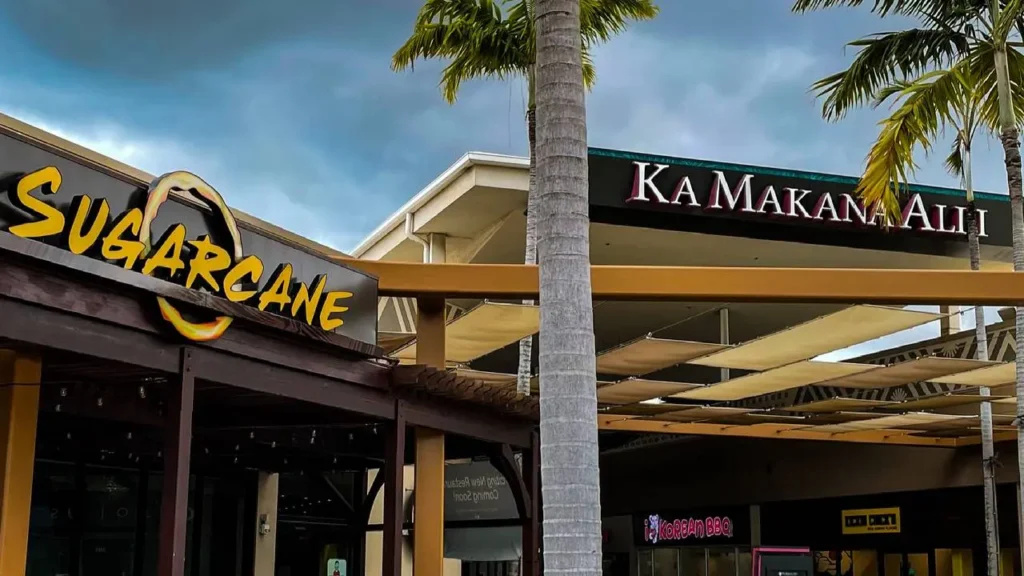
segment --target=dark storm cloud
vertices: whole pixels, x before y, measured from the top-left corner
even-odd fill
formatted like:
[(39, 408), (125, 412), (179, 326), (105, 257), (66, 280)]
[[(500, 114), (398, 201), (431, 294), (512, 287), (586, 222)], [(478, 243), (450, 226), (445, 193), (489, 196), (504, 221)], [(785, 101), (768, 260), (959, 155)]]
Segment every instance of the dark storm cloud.
[(272, 46), (297, 40), (331, 40), (350, 43), (392, 41), (401, 37), (393, 14), (411, 11), (415, 0), (299, 0), (277, 1), (249, 0), (31, 0), (1, 0), (0, 10), (13, 27), (23, 32), (24, 38), (38, 50), (61, 60), (87, 68), (130, 77), (160, 78), (166, 75), (203, 69), (220, 68)]
[[(389, 70), (390, 55), (408, 34), (418, 6), (417, 0), (160, 0), (0, 0), (0, 110), (30, 117), (152, 172), (183, 168), (201, 173), (219, 188), (232, 204), (300, 233), (349, 248), (459, 156), (469, 150), (522, 154), (526, 151), (521, 83), (470, 82), (453, 108), (443, 102), (437, 90), (439, 63), (418, 64), (414, 73), (395, 74)], [(809, 16), (791, 16), (786, 2), (662, 0), (663, 14), (597, 51), (598, 84), (588, 100), (591, 144), (659, 153), (855, 173), (874, 134), (874, 114), (837, 125), (823, 124), (807, 88), (812, 81), (843, 66), (842, 41), (897, 26), (858, 12), (840, 11)], [(924, 179), (944, 184), (940, 166)]]

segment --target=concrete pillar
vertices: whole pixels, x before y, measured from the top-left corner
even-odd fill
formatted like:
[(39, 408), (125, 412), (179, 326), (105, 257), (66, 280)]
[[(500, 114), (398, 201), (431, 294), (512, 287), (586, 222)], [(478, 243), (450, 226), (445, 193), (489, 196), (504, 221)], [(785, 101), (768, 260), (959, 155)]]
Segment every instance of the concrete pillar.
[(274, 576), (275, 571), (277, 518), (279, 487), (279, 474), (259, 471), (257, 482), (257, 503), (256, 508), (257, 514), (255, 530), (254, 561), (253, 576)]
[(939, 311), (943, 315), (940, 319), (940, 335), (944, 336), (956, 333), (961, 330), (960, 321), (960, 306), (940, 306)]
[(0, 353), (0, 575), (25, 575), (26, 566), (37, 425), (38, 420), (41, 367), (40, 358), (18, 354), (3, 349)]

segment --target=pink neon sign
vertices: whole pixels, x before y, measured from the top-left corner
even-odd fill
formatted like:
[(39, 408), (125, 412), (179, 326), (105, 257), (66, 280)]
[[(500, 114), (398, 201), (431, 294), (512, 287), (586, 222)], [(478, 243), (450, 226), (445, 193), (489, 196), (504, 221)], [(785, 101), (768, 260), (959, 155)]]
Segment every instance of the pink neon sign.
[(703, 519), (690, 517), (668, 520), (656, 514), (644, 519), (644, 542), (654, 544), (663, 541), (675, 541), (691, 539), (702, 539), (710, 537), (733, 537), (733, 524), (728, 516), (710, 516)]

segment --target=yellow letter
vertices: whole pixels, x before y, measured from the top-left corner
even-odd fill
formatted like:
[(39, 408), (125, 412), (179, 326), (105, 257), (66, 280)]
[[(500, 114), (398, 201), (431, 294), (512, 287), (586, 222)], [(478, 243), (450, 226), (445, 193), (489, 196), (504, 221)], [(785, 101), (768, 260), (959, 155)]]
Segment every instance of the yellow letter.
[(65, 223), (64, 215), (56, 208), (31, 195), (31, 191), (42, 187), (42, 193), (47, 195), (57, 193), (63, 180), (58, 168), (50, 166), (26, 175), (18, 181), (15, 196), (11, 197), (12, 203), (20, 209), (38, 216), (41, 220), (11, 226), (8, 231), (17, 236), (24, 238), (39, 238), (51, 236), (58, 234), (63, 230)]
[(152, 255), (148, 256), (143, 265), (142, 274), (152, 275), (154, 271), (162, 269), (167, 270), (166, 277), (171, 278), (185, 266), (182, 256), (186, 233), (185, 225), (177, 224), (166, 231), (158, 243)]
[(350, 308), (343, 306), (338, 306), (336, 301), (353, 297), (352, 292), (338, 291), (332, 291), (327, 294), (324, 304), (320, 312), (319, 319), (319, 323), (321, 328), (326, 331), (332, 331), (344, 324), (343, 320), (339, 318), (331, 318), (332, 313), (343, 313)]
[(97, 241), (107, 224), (109, 216), (109, 205), (105, 199), (101, 199), (98, 204), (95, 217), (87, 232), (83, 232), (86, 220), (90, 214), (92, 199), (87, 195), (74, 197), (69, 211), (74, 215), (70, 228), (67, 232), (65, 242), (71, 252), (81, 255), (90, 250)]
[(225, 249), (213, 243), (208, 236), (204, 235), (196, 240), (187, 242), (195, 249), (195, 253), (189, 264), (189, 270), (185, 284), (185, 288), (192, 288), (197, 279), (201, 282), (199, 287), (204, 287), (215, 293), (220, 293), (220, 285), (215, 275), (227, 270), (231, 265), (232, 261), (230, 256)]
[(278, 312), (285, 312), (287, 305), (291, 302), (291, 298), (289, 294), (289, 289), (291, 285), (292, 273), (292, 266), (289, 264), (282, 264), (277, 268), (268, 281), (266, 287), (260, 294), (257, 308), (263, 312), (272, 304), (276, 304)]
[(141, 209), (135, 208), (121, 214), (115, 219), (108, 234), (102, 239), (101, 256), (106, 260), (114, 262), (124, 260), (123, 267), (127, 269), (133, 269), (144, 247), (141, 241), (121, 238), (128, 231), (137, 238), (140, 229), (143, 216)]
[(306, 323), (313, 325), (326, 282), (326, 275), (317, 275), (311, 284), (313, 287), (312, 294), (304, 283), (299, 282), (297, 291), (292, 301), (291, 310), (291, 316), (297, 318), (299, 315), (300, 309), (304, 311)]
[(233, 302), (244, 302), (256, 294), (256, 290), (236, 290), (235, 286), (241, 282), (246, 277), (250, 278), (252, 284), (258, 284), (261, 275), (262, 275), (264, 268), (262, 261), (253, 254), (244, 258), (227, 272), (223, 281), (223, 293), (226, 298)]

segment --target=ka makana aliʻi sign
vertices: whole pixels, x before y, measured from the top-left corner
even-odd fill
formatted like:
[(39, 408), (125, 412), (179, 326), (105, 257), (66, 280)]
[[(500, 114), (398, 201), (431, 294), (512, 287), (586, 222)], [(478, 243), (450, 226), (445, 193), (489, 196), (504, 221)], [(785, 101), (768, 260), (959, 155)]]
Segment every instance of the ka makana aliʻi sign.
[[(703, 182), (684, 172), (675, 182), (656, 182), (659, 176), (671, 166), (665, 164), (633, 161), (633, 184), (626, 199), (628, 203), (653, 203), (684, 208), (736, 213), (840, 225), (893, 228), (937, 233), (966, 235), (966, 206), (933, 203), (929, 207), (921, 193), (910, 193), (904, 201), (901, 213), (897, 219), (886, 215), (879, 205), (867, 206), (851, 193), (834, 194), (830, 191), (783, 186), (778, 188), (768, 179), (758, 178), (752, 173), (729, 174), (721, 170), (710, 170), (710, 182)], [(978, 209), (980, 238), (988, 237), (987, 210)], [(706, 186), (699, 198), (694, 180)]]
[(842, 535), (860, 535), (886, 533), (900, 533), (900, 508), (896, 507), (889, 508), (842, 510)]
[[(69, 251), (215, 295), (296, 320), (325, 331), (335, 331), (361, 341), (375, 343), (376, 321), (376, 279), (239, 227), (220, 194), (199, 177), (187, 172), (172, 172), (159, 177), (144, 191), (102, 174), (54, 157), (54, 163), (7, 175), (6, 206), (0, 203), (0, 227), (15, 236), (45, 242)], [(182, 336), (193, 341), (209, 341), (220, 337), (230, 326), (233, 318), (226, 316), (198, 319), (199, 313), (187, 313), (166, 298), (156, 297), (161, 316)], [(184, 192), (203, 201), (210, 208), (209, 212), (173, 197), (172, 192)], [(0, 154), (8, 147), (24, 145), (5, 138), (0, 143)]]
[[(857, 178), (684, 159), (657, 157), (592, 148), (589, 155), (591, 216), (594, 221), (609, 224), (675, 229), (690, 232), (915, 252), (946, 252), (944, 245), (966, 244), (967, 211), (965, 194), (956, 190), (914, 185), (902, 195), (899, 215), (887, 215), (877, 206), (866, 206), (856, 195)], [(978, 192), (976, 201), (981, 243), (996, 246), (1011, 246), (1007, 197)]]

